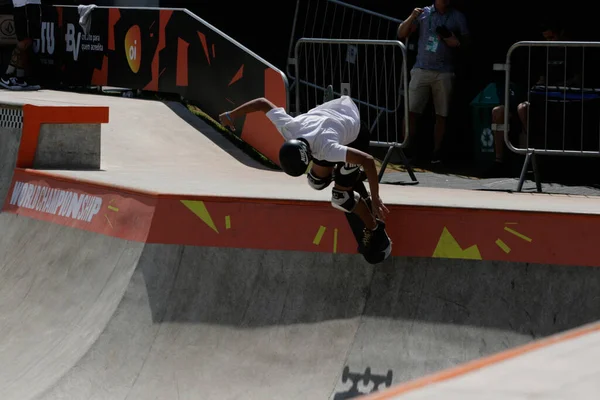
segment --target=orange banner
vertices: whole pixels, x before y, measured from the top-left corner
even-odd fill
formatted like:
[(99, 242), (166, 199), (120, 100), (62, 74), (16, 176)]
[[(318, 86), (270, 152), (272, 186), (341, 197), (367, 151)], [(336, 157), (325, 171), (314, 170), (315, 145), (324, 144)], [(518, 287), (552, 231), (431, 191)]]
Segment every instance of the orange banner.
[[(357, 245), (344, 214), (334, 209), (326, 202), (270, 201), (266, 200), (213, 198), (175, 198), (142, 194), (137, 195), (113, 189), (50, 178), (17, 169), (3, 211), (130, 240), (145, 241), (150, 243), (335, 253), (356, 253)], [(598, 259), (595, 255), (596, 238), (595, 223), (600, 221), (600, 216), (584, 215), (523, 212), (389, 205), (390, 213), (387, 223), (387, 230), (394, 243), (392, 255), (408, 257), (427, 257), (490, 260), (561, 265), (600, 266)]]
[[(600, 262), (594, 254), (595, 238), (595, 222), (600, 222), (600, 216), (443, 208), (391, 205), (386, 229), (394, 242), (392, 256), (454, 258), (590, 266), (600, 266)], [(158, 243), (178, 243), (191, 245), (339, 253), (356, 253), (356, 241), (343, 214), (326, 203), (309, 203), (302, 205), (297, 202), (270, 204), (265, 201), (233, 200), (161, 199), (155, 214), (153, 229), (147, 240)]]
[(150, 228), (156, 200), (129, 194), (119, 193), (99, 187), (32, 175), (20, 170), (16, 170), (13, 179), (4, 207), (3, 211), (58, 224), (133, 241), (146, 241)]

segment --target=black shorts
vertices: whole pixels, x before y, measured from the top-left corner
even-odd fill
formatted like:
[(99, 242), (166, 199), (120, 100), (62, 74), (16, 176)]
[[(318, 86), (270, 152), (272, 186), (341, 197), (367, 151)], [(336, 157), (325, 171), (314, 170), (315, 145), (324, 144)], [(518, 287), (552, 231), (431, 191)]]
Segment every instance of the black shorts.
[(28, 39), (34, 40), (36, 39), (40, 39), (41, 35), (41, 6), (38, 4), (28, 4), (25, 6), (13, 8), (15, 32), (18, 41), (22, 41)]

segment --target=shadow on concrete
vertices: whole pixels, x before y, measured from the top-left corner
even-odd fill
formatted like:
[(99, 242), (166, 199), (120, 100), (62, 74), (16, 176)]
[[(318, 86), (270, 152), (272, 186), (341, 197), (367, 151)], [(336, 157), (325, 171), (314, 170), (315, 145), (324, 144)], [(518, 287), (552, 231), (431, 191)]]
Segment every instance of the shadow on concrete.
[[(383, 374), (388, 370), (397, 384), (518, 346), (534, 340), (600, 320), (600, 268), (568, 267), (483, 261), (397, 258), (377, 267), (365, 264), (359, 256), (287, 252), (267, 252), (243, 249), (214, 249), (180, 246), (146, 245), (141, 257), (138, 272), (144, 275), (145, 288), (128, 290), (146, 290), (155, 324), (184, 324), (228, 328), (235, 332), (267, 328), (274, 332), (284, 326), (314, 326), (319, 335), (336, 337), (326, 326), (336, 320), (359, 321), (345, 364), (355, 371), (369, 367)], [(352, 398), (360, 394), (360, 390), (338, 382), (334, 398)]]
[(233, 158), (248, 167), (263, 170), (267, 170), (271, 171), (276, 169), (268, 167), (253, 159), (229, 140), (217, 131), (210, 125), (187, 109), (184, 105), (178, 102), (171, 101), (167, 101), (163, 103), (179, 117), (226, 152)]
[[(249, 372), (262, 367), (277, 370), (306, 362), (304, 354), (313, 354), (315, 363), (300, 369), (314, 380), (314, 365), (319, 365), (319, 374), (330, 374), (321, 387), (343, 399), (359, 394), (348, 380), (356, 374), (374, 380), (402, 382), (600, 319), (600, 268), (421, 258), (394, 258), (378, 266), (367, 265), (359, 255), (231, 249), (136, 243), (20, 217), (3, 217), (3, 226), (11, 243), (4, 242), (0, 268), (6, 284), (25, 279), (10, 273), (11, 267), (39, 283), (28, 296), (31, 306), (57, 315), (41, 325), (45, 332), (65, 319), (96, 318), (98, 337), (71, 345), (84, 347), (68, 349), (81, 353), (63, 381), (52, 387), (58, 393), (72, 391), (72, 379), (95, 379), (134, 382), (146, 365), (149, 371), (166, 371), (186, 363), (186, 370), (203, 371), (208, 359), (218, 371), (237, 371), (243, 363)], [(152, 372), (139, 381), (152, 382)], [(123, 355), (122, 362), (110, 361), (116, 355)], [(345, 386), (342, 371), (348, 365)], [(41, 333), (33, 331), (27, 332), (32, 338)], [(327, 347), (337, 346), (335, 356)], [(17, 290), (14, 301), (22, 301)], [(142, 382), (136, 390), (147, 390)], [(86, 279), (94, 274), (105, 278)], [(60, 350), (54, 357), (65, 356)]]
[[(197, 322), (245, 327), (308, 323), (361, 316), (480, 327), (529, 335), (533, 338), (550, 335), (600, 319), (600, 268), (521, 264), (502, 262), (417, 258), (413, 259), (395, 258), (375, 268), (364, 263), (360, 256), (317, 253), (305, 253), (235, 249), (216, 249), (182, 246), (146, 245), (138, 266), (144, 274), (155, 321)], [(162, 296), (167, 290), (171, 293), (169, 302)]]

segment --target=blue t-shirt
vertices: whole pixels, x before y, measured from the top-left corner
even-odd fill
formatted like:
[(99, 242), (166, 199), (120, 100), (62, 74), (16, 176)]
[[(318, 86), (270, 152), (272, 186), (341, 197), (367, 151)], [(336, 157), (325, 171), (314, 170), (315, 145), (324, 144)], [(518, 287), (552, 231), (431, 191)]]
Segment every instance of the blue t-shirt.
[[(466, 21), (464, 14), (457, 10), (452, 8), (448, 9), (444, 15), (435, 10), (435, 6), (427, 6), (423, 11), (416, 21), (418, 25), (418, 52), (414, 67), (429, 70), (444, 72), (454, 72), (454, 53), (456, 49), (449, 47), (437, 34), (436, 29), (440, 26), (444, 25), (458, 37), (469, 34)], [(430, 46), (430, 38), (437, 38), (438, 41), (437, 46)]]

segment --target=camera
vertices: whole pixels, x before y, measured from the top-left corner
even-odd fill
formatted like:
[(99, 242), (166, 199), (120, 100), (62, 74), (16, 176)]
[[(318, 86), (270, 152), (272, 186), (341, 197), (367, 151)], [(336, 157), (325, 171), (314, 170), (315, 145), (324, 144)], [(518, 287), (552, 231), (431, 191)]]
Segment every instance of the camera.
[(452, 36), (452, 32), (444, 25), (442, 25), (436, 28), (436, 30), (437, 34), (444, 39), (449, 37)]

